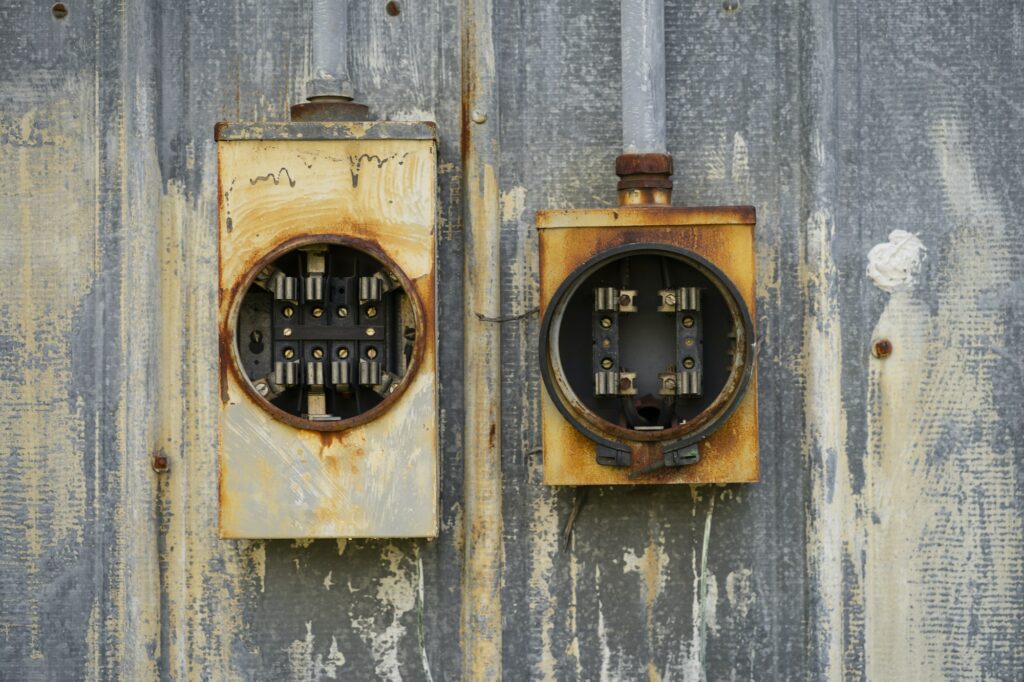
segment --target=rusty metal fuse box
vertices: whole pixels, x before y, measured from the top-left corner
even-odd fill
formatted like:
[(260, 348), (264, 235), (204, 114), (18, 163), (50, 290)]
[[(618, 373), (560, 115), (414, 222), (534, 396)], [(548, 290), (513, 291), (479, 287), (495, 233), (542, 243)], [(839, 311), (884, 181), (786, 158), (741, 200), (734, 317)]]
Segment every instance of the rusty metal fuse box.
[(679, 208), (665, 205), (620, 206), (616, 209), (541, 210), (536, 218), (539, 232), (542, 372), (546, 390), (541, 401), (545, 483), (558, 485), (733, 482), (756, 481), (759, 477), (754, 324), (755, 279), (753, 246), (754, 210), (750, 207)]
[(297, 122), (280, 124), (218, 125), (220, 307), (220, 531), (227, 538), (430, 537), (437, 534), (437, 444), (435, 290), (436, 136), (433, 124), (390, 122)]

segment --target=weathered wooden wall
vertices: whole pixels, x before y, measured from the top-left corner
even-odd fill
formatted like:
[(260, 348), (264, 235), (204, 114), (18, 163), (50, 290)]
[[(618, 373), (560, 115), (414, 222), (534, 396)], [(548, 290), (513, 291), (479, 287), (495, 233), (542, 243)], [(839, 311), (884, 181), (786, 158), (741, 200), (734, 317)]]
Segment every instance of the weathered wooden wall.
[[(1014, 679), (1024, 674), (1024, 495), (1020, 469), (1024, 461), (1024, 246), (1024, 164), (1024, 4), (739, 1), (666, 2), (669, 138), (677, 169), (675, 204), (750, 203), (757, 207), (762, 483), (748, 486), (591, 490), (566, 550), (560, 532), (579, 492), (542, 486), (539, 444), (535, 209), (611, 205), (615, 199), (612, 165), (620, 144), (617, 2), (404, 0), (396, 18), (378, 0), (353, 3), (351, 60), (356, 89), (379, 117), (437, 120), (441, 134), (442, 534), (436, 541), (228, 542), (216, 537), (216, 182), (213, 125), (217, 120), (282, 120), (308, 77), (309, 13), (305, 2), (69, 2), (67, 18), (54, 19), (48, 3), (17, 0), (0, 6), (0, 676), (4, 679), (452, 679), (484, 676), (479, 658), (464, 655), (463, 605), (485, 593), (462, 589), (487, 562), (463, 566), (465, 499), (481, 499), (478, 465), (464, 478), (463, 417), (463, 216), (488, 215), (463, 204), (481, 199), (481, 178), (497, 178), (501, 236), (501, 505), (484, 506), (501, 532), (500, 598), (472, 609), (500, 620), (499, 662), (508, 679)], [(895, 228), (917, 233), (928, 250), (923, 271), (909, 290), (885, 294), (864, 275), (868, 251)], [(476, 79), (488, 110), (486, 124), (463, 123), (464, 78)], [(467, 16), (491, 38), (463, 51)], [(890, 359), (873, 359), (869, 347), (882, 336), (894, 343)], [(166, 453), (172, 470), (158, 477), (149, 466), (152, 452)]]

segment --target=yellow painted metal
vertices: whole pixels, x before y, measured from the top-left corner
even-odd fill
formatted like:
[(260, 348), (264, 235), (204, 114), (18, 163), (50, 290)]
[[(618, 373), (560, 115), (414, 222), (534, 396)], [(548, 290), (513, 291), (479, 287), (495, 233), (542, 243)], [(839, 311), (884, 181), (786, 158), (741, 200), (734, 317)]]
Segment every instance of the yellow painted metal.
[[(621, 207), (614, 209), (581, 209), (538, 211), (537, 219), (540, 266), (540, 311), (543, 316), (556, 290), (578, 266), (597, 254), (619, 246), (640, 243), (659, 243), (680, 247), (701, 255), (721, 270), (733, 283), (755, 320), (754, 213), (749, 207), (678, 208), (666, 207)], [(690, 466), (662, 469), (656, 473), (631, 479), (627, 468), (604, 466), (596, 462), (596, 444), (581, 433), (561, 414), (545, 390), (542, 395), (541, 412), (545, 483), (554, 485), (700, 483), (753, 482), (759, 479), (756, 367), (734, 413), (713, 434), (699, 443), (700, 461)]]
[[(432, 140), (401, 139), (307, 140), (245, 140), (219, 141), (220, 183), (220, 296), (219, 313), (221, 344), (220, 397), (220, 533), (227, 538), (432, 537), (438, 533), (438, 487), (435, 293), (436, 143)], [(401, 393), (373, 419), (341, 431), (322, 432), (297, 428), (269, 415), (243, 383), (247, 381), (235, 368), (234, 330), (232, 321), (252, 267), (274, 249), (294, 240), (340, 237), (356, 240), (388, 256), (407, 277), (422, 305), (418, 332), (423, 341), (418, 367), (412, 370)]]

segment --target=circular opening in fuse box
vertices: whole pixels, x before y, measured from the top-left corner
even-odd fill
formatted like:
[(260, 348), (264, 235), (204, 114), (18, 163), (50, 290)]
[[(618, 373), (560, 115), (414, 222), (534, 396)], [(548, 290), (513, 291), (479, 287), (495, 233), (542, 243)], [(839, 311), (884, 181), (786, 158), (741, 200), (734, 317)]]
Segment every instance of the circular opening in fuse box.
[(582, 432), (623, 441), (678, 441), (684, 445), (700, 441), (728, 419), (746, 388), (753, 362), (753, 329), (749, 312), (732, 282), (714, 265), (695, 253), (665, 244), (637, 244), (613, 248), (594, 257), (575, 270), (555, 293), (547, 309), (541, 331), (542, 355), (547, 358), (541, 369), (548, 392), (563, 415)]
[(407, 385), (421, 357), (422, 308), (410, 282), (394, 262), (372, 245), (341, 237), (323, 237), (292, 241), (274, 250), (252, 268), (240, 286), (231, 319), (232, 355), (246, 392), (275, 417), (296, 427), (322, 431), (341, 430), (372, 419), (394, 401)]

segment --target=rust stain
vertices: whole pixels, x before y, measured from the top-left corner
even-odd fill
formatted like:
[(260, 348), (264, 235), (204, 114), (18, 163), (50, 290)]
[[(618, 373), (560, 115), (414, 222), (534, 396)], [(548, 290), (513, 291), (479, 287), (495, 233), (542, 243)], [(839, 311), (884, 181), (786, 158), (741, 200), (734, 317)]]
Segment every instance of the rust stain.
[[(222, 537), (433, 537), (437, 532), (436, 320), (435, 315), (434, 233), (436, 185), (436, 161), (431, 140), (302, 140), (233, 140), (218, 144), (221, 186), (230, 188), (231, 230), (227, 224), (227, 198), (221, 192), (219, 256), (220, 274), (218, 342), (222, 388), (220, 431), (220, 528)], [(341, 422), (311, 422), (279, 410), (256, 392), (237, 363), (234, 320), (242, 297), (259, 271), (284, 252), (309, 243), (339, 243), (365, 251), (398, 275), (411, 303), (416, 332), (409, 369), (399, 387), (371, 410)], [(294, 163), (297, 154), (319, 158), (316, 174)], [(352, 187), (350, 159), (361, 159), (363, 181)], [(273, 177), (261, 173), (267, 167), (283, 169)], [(267, 513), (254, 516), (254, 505), (262, 506)], [(398, 159), (398, 163), (379, 163), (371, 159)], [(399, 514), (400, 506), (414, 509), (413, 513)], [(257, 501), (248, 490), (261, 490)]]
[[(337, 432), (347, 430), (378, 418), (401, 398), (421, 364), (427, 340), (434, 337), (434, 315), (427, 315), (422, 290), (428, 288), (426, 300), (433, 300), (432, 282), (419, 277), (414, 285), (391, 256), (375, 241), (328, 233), (320, 233), (293, 237), (275, 245), (268, 239), (269, 251), (264, 255), (247, 263), (242, 277), (231, 283), (229, 296), (222, 302), (220, 324), (220, 356), (222, 377), (227, 368), (250, 399), (279, 420), (300, 429), (322, 432)], [(283, 254), (302, 246), (316, 243), (335, 243), (353, 247), (370, 254), (397, 275), (412, 305), (416, 329), (409, 369), (404, 380), (398, 384), (398, 388), (371, 409), (345, 420), (319, 422), (301, 418), (282, 410), (255, 391), (251, 383), (240, 369), (234, 352), (236, 331), (232, 323), (242, 298), (260, 272)], [(222, 401), (227, 402), (224, 386), (222, 381)], [(325, 446), (332, 442), (341, 442), (330, 439), (324, 441)]]
[[(540, 311), (543, 318), (556, 290), (575, 269), (598, 254), (619, 246), (642, 243), (662, 243), (695, 252), (717, 266), (734, 284), (754, 324), (756, 292), (753, 246), (754, 208), (740, 207), (677, 208), (673, 207), (619, 207), (615, 209), (548, 210), (538, 212), (541, 296)], [(630, 480), (629, 474), (663, 457), (660, 441), (666, 440), (666, 432), (639, 433), (608, 423), (597, 424), (582, 411), (576, 418), (633, 449), (633, 465), (627, 469), (597, 465), (595, 444), (577, 430), (560, 413), (545, 389), (542, 398), (542, 427), (546, 483), (560, 485), (737, 482), (757, 481), (759, 476), (758, 453), (756, 351), (749, 356), (754, 364), (744, 393), (737, 401), (735, 410), (722, 425), (698, 443), (701, 460), (695, 465), (662, 469)], [(728, 399), (728, 390), (743, 378), (735, 371), (719, 398), (698, 416), (675, 428), (669, 438), (696, 432), (716, 416)]]

